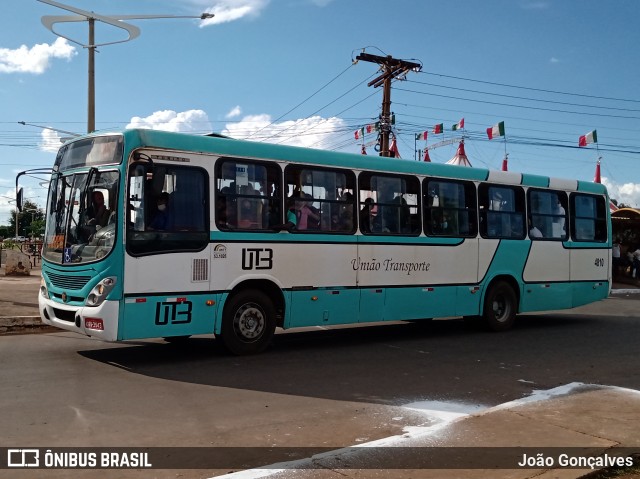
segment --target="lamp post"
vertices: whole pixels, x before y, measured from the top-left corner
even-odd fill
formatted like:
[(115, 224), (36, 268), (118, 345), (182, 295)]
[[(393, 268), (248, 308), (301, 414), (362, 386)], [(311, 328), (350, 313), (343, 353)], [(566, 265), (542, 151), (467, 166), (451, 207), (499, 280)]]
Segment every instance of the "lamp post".
[[(87, 131), (89, 133), (95, 130), (95, 51), (97, 47), (126, 42), (137, 38), (140, 34), (140, 29), (134, 25), (121, 20), (139, 19), (188, 18), (205, 20), (215, 15), (210, 13), (204, 13), (198, 16), (156, 15), (103, 15), (62, 4), (52, 0), (37, 0), (39, 1), (77, 14), (78, 15), (46, 16), (41, 17), (42, 24), (53, 33), (88, 50), (88, 98)], [(53, 27), (56, 23), (75, 22), (82, 22), (87, 21), (89, 26), (88, 44), (77, 41), (55, 31)], [(129, 34), (127, 39), (97, 44), (95, 42), (95, 24), (96, 20), (124, 30)]]

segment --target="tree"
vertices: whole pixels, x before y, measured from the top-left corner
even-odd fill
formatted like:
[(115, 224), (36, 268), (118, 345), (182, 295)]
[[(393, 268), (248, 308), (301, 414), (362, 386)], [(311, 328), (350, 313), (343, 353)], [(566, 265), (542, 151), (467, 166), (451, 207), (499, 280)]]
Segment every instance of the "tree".
[[(44, 212), (36, 203), (25, 199), (22, 212), (19, 213), (18, 234), (20, 236), (26, 236), (31, 235), (32, 223), (36, 223), (37, 234), (43, 234), (44, 230), (43, 226), (44, 224), (45, 216)], [(11, 237), (16, 235), (16, 210), (13, 210), (9, 220), (9, 236)], [(43, 227), (41, 232), (39, 226)], [(41, 222), (41, 226), (38, 222)]]

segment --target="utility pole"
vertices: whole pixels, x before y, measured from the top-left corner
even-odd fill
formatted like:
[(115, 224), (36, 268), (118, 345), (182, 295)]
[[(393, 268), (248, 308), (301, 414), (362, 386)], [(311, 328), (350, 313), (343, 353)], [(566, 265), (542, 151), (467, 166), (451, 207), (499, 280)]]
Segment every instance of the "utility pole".
[(378, 87), (383, 86), (383, 91), (382, 108), (380, 118), (380, 133), (381, 137), (380, 152), (380, 156), (389, 157), (389, 140), (391, 129), (391, 83), (393, 79), (402, 75), (406, 75), (410, 71), (421, 71), (422, 65), (417, 63), (396, 59), (390, 56), (381, 56), (369, 54), (362, 52), (355, 59), (378, 64), (383, 72), (380, 75), (368, 83), (368, 86)]

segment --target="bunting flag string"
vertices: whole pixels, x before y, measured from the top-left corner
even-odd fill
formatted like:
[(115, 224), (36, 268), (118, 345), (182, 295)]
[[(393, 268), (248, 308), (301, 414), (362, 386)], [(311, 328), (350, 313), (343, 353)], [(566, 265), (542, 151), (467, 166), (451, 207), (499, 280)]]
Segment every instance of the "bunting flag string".
[(428, 136), (428, 131), (424, 131), (424, 132), (416, 134), (416, 140), (418, 141), (422, 140), (426, 141)]
[(440, 134), (444, 132), (443, 125), (443, 123), (442, 123), (435, 125), (433, 128), (433, 133), (436, 134)]
[(380, 127), (378, 122), (371, 124), (364, 125), (366, 126), (360, 128), (354, 132), (354, 134), (355, 140), (359, 140), (363, 139), (365, 134), (369, 134), (370, 133), (379, 131)]

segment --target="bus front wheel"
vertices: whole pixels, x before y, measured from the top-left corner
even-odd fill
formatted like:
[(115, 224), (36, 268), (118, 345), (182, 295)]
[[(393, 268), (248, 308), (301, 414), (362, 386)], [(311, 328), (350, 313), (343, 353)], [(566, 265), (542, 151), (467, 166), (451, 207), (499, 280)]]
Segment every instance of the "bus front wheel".
[(266, 349), (274, 334), (276, 325), (276, 312), (272, 301), (265, 293), (255, 290), (245, 290), (231, 297), (225, 307), (222, 321), (221, 338), (224, 345), (232, 354), (240, 355), (256, 354)]
[(512, 287), (506, 282), (502, 281), (498, 281), (490, 287), (485, 298), (483, 313), (482, 318), (487, 329), (498, 332), (509, 330), (513, 325), (515, 321), (518, 306), (517, 301), (517, 297)]

